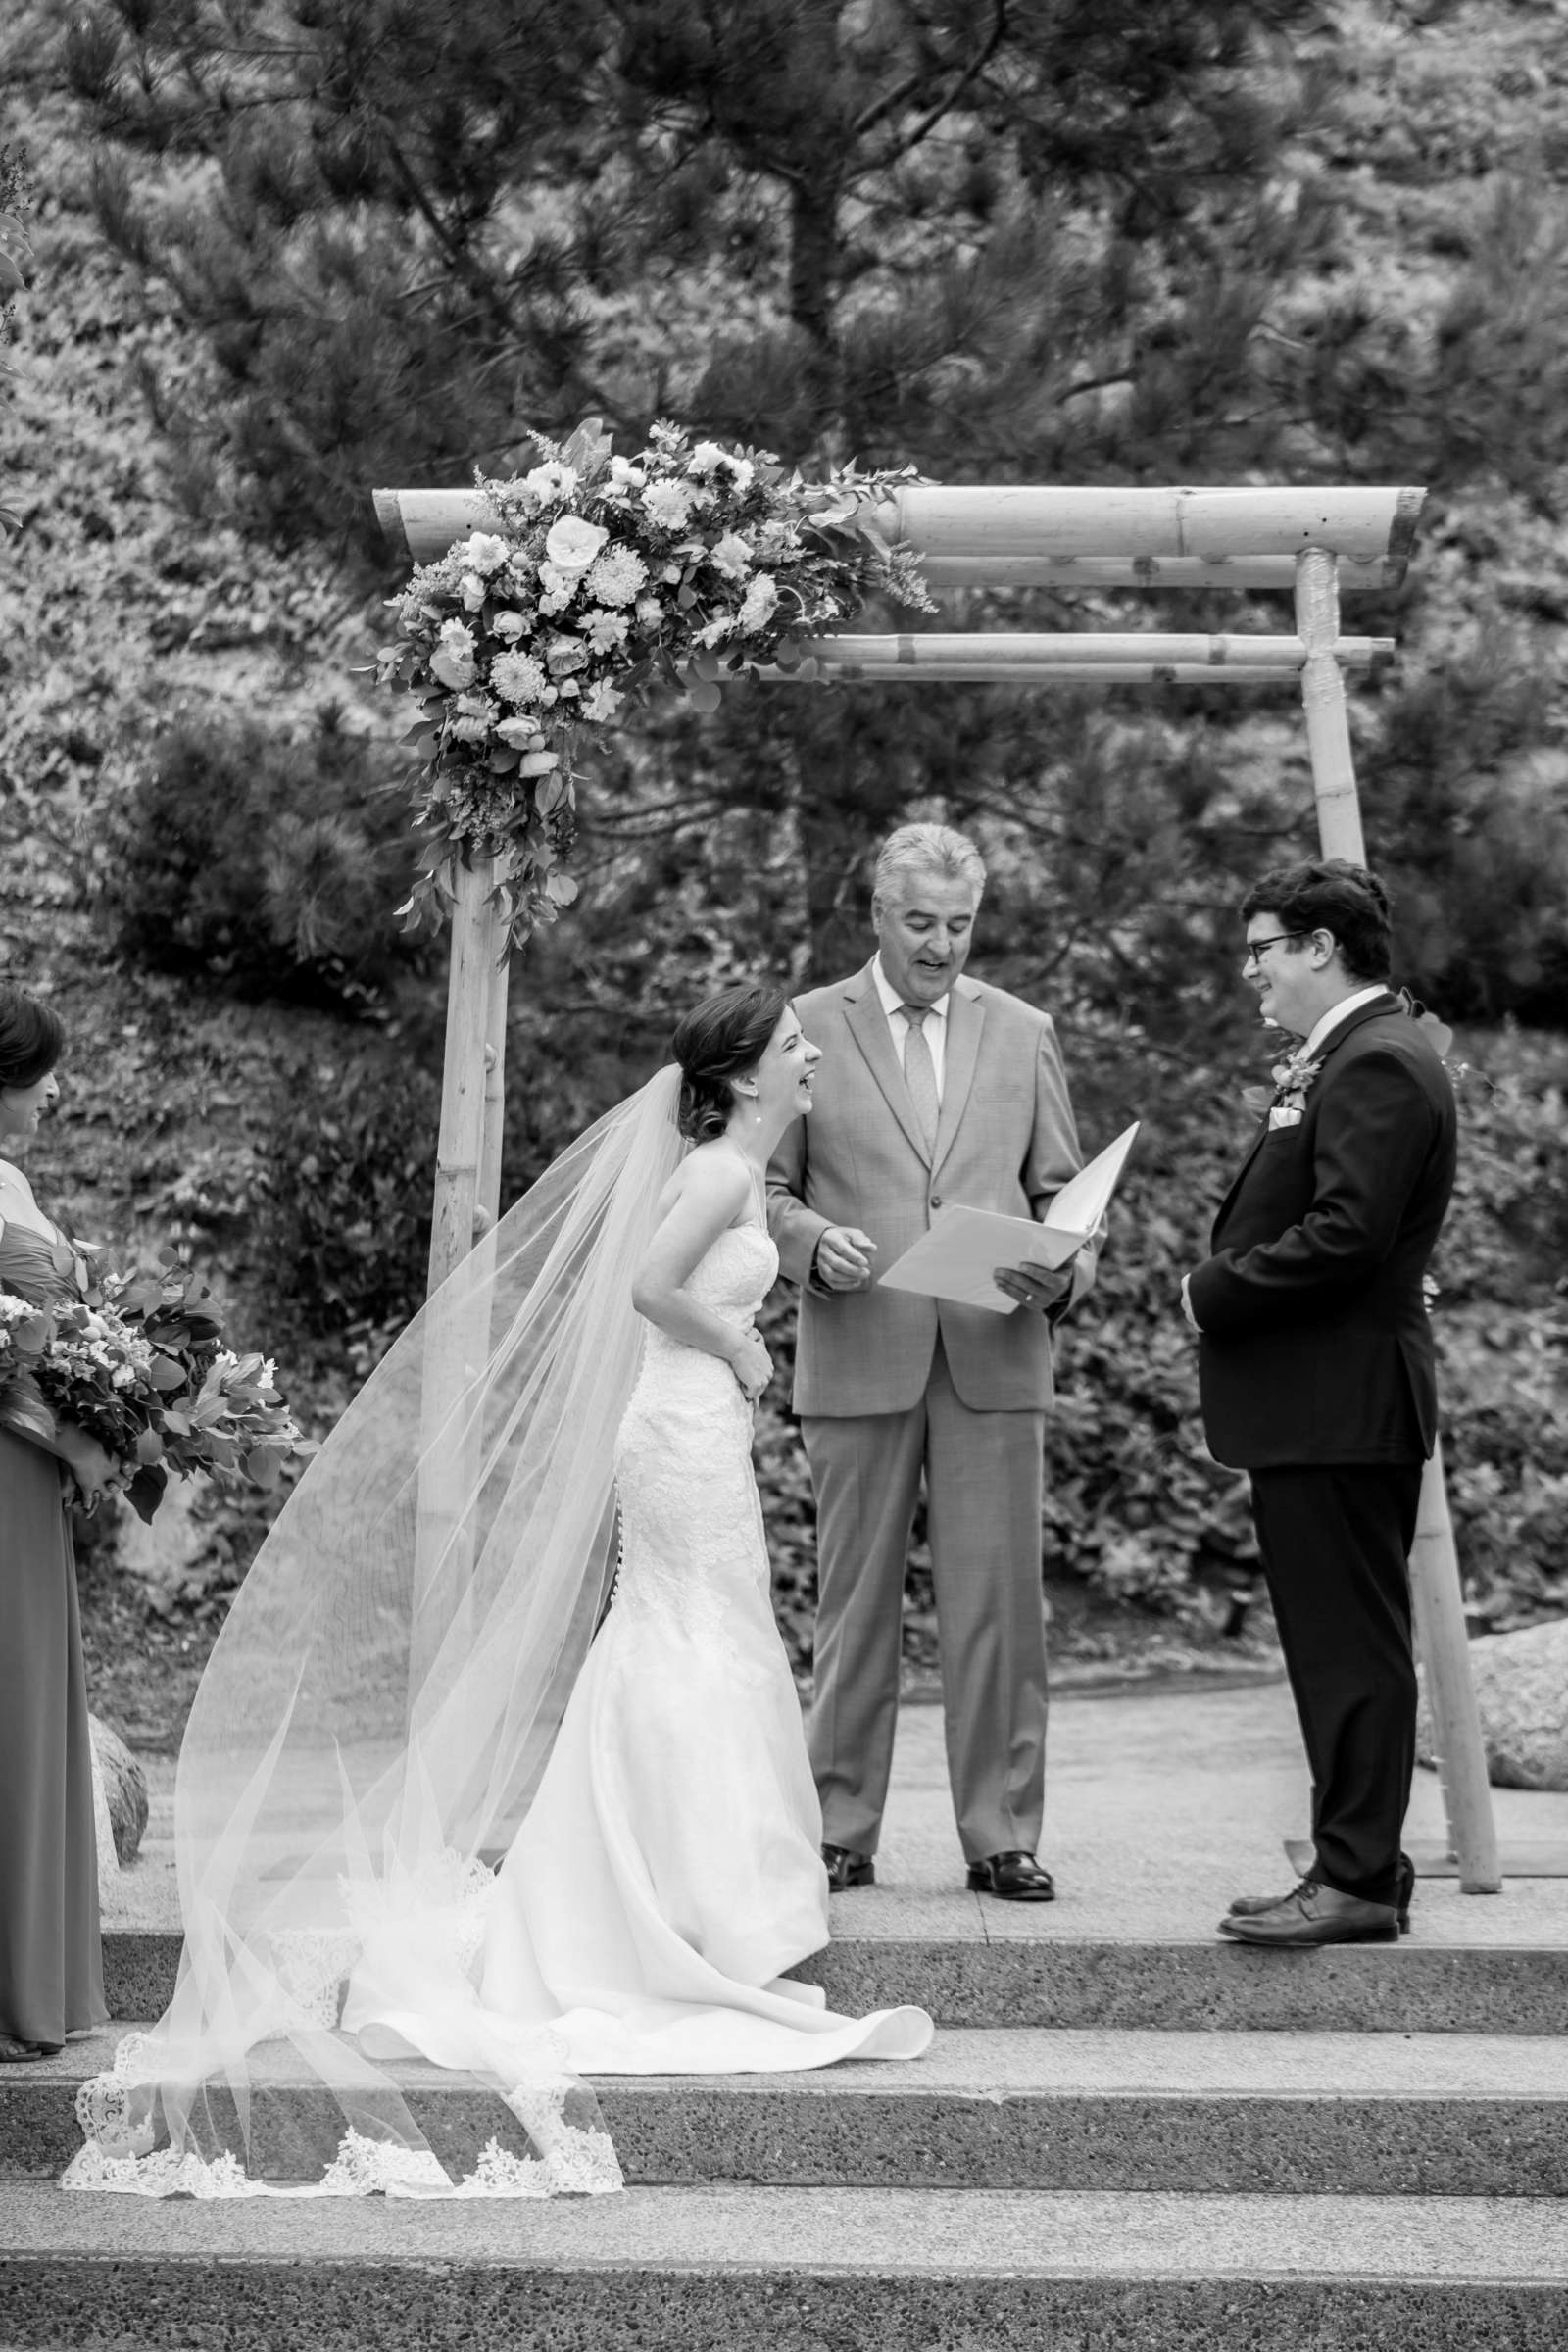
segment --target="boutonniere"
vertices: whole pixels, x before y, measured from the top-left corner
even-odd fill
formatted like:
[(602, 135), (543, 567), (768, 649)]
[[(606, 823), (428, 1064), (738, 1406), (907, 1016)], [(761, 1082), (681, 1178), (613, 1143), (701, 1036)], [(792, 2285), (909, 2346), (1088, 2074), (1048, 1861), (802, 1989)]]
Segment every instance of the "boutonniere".
[(1257, 1116), (1269, 1116), (1271, 1127), (1298, 1123), (1304, 1112), (1306, 1091), (1323, 1067), (1322, 1056), (1308, 1057), (1302, 1050), (1271, 1066), (1272, 1088), (1257, 1086), (1244, 1090), (1244, 1102)]

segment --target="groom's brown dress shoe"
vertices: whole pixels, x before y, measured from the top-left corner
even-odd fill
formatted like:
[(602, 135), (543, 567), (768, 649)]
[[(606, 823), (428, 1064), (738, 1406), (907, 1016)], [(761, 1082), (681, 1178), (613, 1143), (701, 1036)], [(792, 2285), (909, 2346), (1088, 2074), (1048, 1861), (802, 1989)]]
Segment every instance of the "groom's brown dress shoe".
[(968, 1865), (967, 1886), (969, 1890), (988, 1893), (1003, 1899), (1026, 1901), (1048, 1901), (1054, 1899), (1055, 1891), (1053, 1878), (1031, 1852), (1012, 1850), (999, 1853)]
[(1398, 1930), (1396, 1906), (1375, 1904), (1340, 1892), (1310, 1879), (1301, 1882), (1295, 1891), (1268, 1909), (1249, 1914), (1231, 1914), (1219, 1923), (1219, 1933), (1233, 1938), (1270, 1948), (1305, 1949), (1346, 1942), (1397, 1942)]
[(873, 1885), (875, 1880), (874, 1863), (870, 1855), (825, 1842), (821, 1847), (821, 1858), (826, 1867), (830, 1892)]
[[(1410, 1910), (1416, 1876), (1414, 1864), (1407, 1855), (1400, 1855), (1396, 1897), (1396, 1924), (1400, 1935), (1408, 1934), (1410, 1929)], [(1239, 1896), (1229, 1904), (1229, 1915), (1236, 1918), (1254, 1917), (1276, 1908), (1290, 1897), (1276, 1896)]]

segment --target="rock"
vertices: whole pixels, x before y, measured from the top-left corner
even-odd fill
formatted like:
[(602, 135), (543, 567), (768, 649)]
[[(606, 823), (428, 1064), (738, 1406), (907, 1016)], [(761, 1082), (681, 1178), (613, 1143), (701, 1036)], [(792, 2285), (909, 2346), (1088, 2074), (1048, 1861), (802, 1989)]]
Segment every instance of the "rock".
[(148, 1788), (144, 1769), (122, 1740), (96, 1716), (89, 1716), (90, 1735), (95, 1760), (104, 1785), (117, 1858), (122, 1866), (128, 1864), (137, 1853), (149, 1815)]
[[(1544, 1790), (1568, 1790), (1568, 1618), (1471, 1641), (1469, 1648), (1490, 1780), (1494, 1786)], [(1423, 1765), (1437, 1762), (1431, 1715), (1423, 1687), (1417, 1726), (1417, 1752)]]

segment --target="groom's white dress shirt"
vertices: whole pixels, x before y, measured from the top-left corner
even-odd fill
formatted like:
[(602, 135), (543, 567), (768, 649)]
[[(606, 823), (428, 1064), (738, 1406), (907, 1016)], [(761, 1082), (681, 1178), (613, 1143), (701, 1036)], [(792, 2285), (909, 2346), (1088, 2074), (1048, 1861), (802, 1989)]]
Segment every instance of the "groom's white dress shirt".
[(1365, 986), (1338, 1003), (1319, 1018), (1301, 1048), (1296, 1050), (1306, 1059), (1311, 1059), (1337, 1027), (1357, 1008), (1388, 993), (1388, 982), (1379, 982)]
[[(887, 1019), (901, 1068), (905, 1066), (905, 1050), (911, 1026), (905, 1014), (904, 1004), (888, 980), (879, 953), (872, 962), (872, 978)], [(938, 1103), (943, 1098), (947, 1029), (951, 995), (950, 991), (933, 1004), (922, 1026), (931, 1056)]]

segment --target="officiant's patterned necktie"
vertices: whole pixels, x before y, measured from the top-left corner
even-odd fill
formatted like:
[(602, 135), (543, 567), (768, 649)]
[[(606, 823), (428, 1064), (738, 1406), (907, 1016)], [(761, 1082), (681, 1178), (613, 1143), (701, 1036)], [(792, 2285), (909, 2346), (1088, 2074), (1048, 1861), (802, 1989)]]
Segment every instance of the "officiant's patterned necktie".
[(906, 1004), (900, 1006), (908, 1027), (905, 1046), (904, 1070), (906, 1086), (928, 1155), (934, 1150), (939, 1117), (939, 1103), (934, 1063), (929, 1043), (924, 1034), (923, 1025), (930, 1007)]

